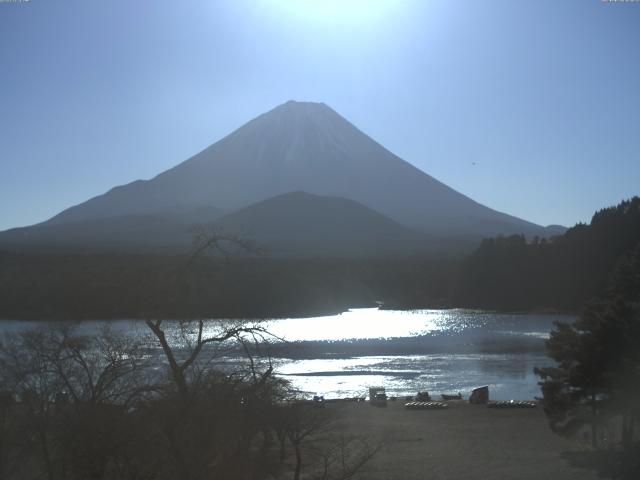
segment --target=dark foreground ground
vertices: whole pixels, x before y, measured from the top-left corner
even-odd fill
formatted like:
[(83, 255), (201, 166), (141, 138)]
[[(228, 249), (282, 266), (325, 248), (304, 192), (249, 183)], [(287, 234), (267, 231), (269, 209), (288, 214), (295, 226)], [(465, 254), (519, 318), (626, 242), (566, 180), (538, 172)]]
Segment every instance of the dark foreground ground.
[(465, 402), (449, 402), (448, 410), (430, 410), (412, 411), (404, 409), (402, 401), (390, 402), (387, 408), (374, 407), (367, 403), (353, 403), (345, 405), (342, 426), (347, 434), (366, 435), (369, 439), (381, 438), (384, 443), (378, 454), (365, 467), (361, 477), (371, 480), (492, 479), (597, 479), (590, 471), (571, 467), (563, 457), (566, 452), (574, 452), (586, 449), (585, 445), (558, 437), (549, 428), (542, 409), (490, 409), (480, 405), (471, 405)]

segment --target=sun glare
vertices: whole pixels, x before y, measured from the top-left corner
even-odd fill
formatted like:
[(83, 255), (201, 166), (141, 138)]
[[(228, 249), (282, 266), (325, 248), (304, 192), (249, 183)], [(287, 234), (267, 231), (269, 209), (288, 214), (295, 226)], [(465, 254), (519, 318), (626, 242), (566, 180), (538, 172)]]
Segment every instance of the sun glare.
[(295, 21), (336, 24), (368, 24), (382, 19), (402, 3), (390, 0), (268, 0), (267, 3), (282, 14), (294, 17)]

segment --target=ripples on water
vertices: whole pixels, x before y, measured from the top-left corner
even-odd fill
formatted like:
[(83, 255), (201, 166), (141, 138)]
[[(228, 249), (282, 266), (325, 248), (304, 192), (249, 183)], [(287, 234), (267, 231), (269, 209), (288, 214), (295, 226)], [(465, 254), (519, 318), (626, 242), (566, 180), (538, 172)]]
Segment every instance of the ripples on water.
[(542, 354), (522, 354), (472, 354), (420, 355), (404, 357), (362, 357), (351, 359), (317, 359), (284, 361), (278, 367), (278, 372), (303, 391), (323, 393), (330, 397), (341, 397), (364, 396), (369, 385), (384, 385), (389, 395), (397, 396), (414, 395), (419, 391), (428, 391), (433, 394), (462, 392), (465, 398), (473, 387), (489, 385), (492, 399), (531, 399), (540, 394), (533, 371), (534, 366), (544, 366), (550, 364), (549, 359)]
[(269, 331), (290, 341), (303, 340), (335, 340), (407, 337), (440, 333), (449, 333), (453, 334), (474, 331), (496, 332), (533, 335), (544, 338), (548, 335), (554, 319), (571, 318), (554, 315), (510, 314), (497, 314), (488, 312), (458, 309), (448, 310), (418, 310), (406, 311), (380, 310), (373, 308), (355, 309), (333, 316), (298, 319), (283, 319), (267, 321), (265, 325)]
[[(571, 321), (574, 317), (557, 315), (505, 314), (465, 310), (430, 310), (396, 311), (372, 309), (353, 309), (341, 314), (331, 316), (293, 319), (271, 319), (261, 323), (267, 330), (289, 343), (273, 346), (277, 373), (288, 379), (295, 387), (309, 395), (320, 393), (328, 398), (363, 396), (370, 385), (384, 385), (390, 395), (403, 396), (426, 390), (437, 394), (462, 392), (465, 397), (474, 386), (489, 385), (492, 399), (530, 399), (540, 394), (532, 367), (549, 365), (551, 361), (544, 354), (544, 342), (553, 326), (553, 320)], [(146, 327), (142, 321), (119, 320), (110, 322), (111, 328), (135, 335), (148, 336)], [(32, 327), (42, 322), (5, 322), (0, 325), (0, 332)], [(178, 342), (182, 333), (177, 322), (167, 322), (169, 337)], [(84, 322), (80, 328), (87, 332), (96, 331), (107, 322)], [(223, 321), (209, 321), (205, 333), (214, 334)]]
[[(551, 365), (550, 359), (544, 354), (544, 341), (548, 336), (555, 320), (571, 321), (571, 316), (522, 314), (497, 314), (483, 311), (451, 310), (386, 311), (374, 309), (354, 309), (339, 315), (318, 318), (277, 320), (268, 324), (269, 330), (291, 341), (301, 343), (302, 353), (317, 350), (313, 356), (322, 358), (308, 358), (281, 360), (277, 370), (300, 389), (312, 393), (323, 393), (330, 397), (363, 396), (368, 385), (384, 385), (390, 395), (403, 396), (426, 390), (437, 394), (462, 392), (466, 396), (476, 386), (489, 385), (492, 399), (530, 399), (540, 395), (533, 367)], [(348, 357), (348, 351), (358, 356)]]

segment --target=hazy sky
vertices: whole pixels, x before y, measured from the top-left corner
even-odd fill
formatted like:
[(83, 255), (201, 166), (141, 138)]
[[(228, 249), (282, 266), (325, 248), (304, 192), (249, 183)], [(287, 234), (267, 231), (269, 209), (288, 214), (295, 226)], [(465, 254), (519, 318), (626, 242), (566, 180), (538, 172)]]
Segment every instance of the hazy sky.
[(289, 99), (323, 101), (387, 148), (438, 179), (487, 206), (542, 224), (587, 222), (594, 210), (640, 193), (640, 4), (594, 0), (509, 0), (391, 1), (309, 0), (305, 1), (63, 0), (4, 1), (0, 3), (0, 229), (40, 222), (65, 208), (101, 193), (116, 185), (149, 178), (191, 156), (255, 116)]

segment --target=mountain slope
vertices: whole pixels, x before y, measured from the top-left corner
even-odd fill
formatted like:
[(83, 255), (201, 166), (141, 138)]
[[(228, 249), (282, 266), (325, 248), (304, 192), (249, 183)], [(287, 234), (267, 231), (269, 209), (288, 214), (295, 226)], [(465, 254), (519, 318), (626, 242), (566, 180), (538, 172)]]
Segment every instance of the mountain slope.
[(515, 233), (545, 235), (544, 228), (488, 208), (455, 191), (399, 158), (374, 141), (324, 104), (304, 102), (288, 102), (258, 117), (188, 160), (148, 181), (138, 181), (119, 187), (63, 212), (48, 222), (57, 223), (107, 216), (174, 211), (210, 206), (230, 211), (286, 192), (297, 191), (352, 199), (407, 226), (424, 230), (436, 235), (489, 235)]
[(393, 253), (401, 252), (405, 254), (414, 253), (424, 249), (426, 238), (386, 217), (354, 201), (341, 198), (312, 195), (302, 192), (293, 192), (262, 201), (223, 217), (216, 222), (216, 226), (226, 232), (235, 233), (253, 240), (271, 253), (306, 255), (359, 255)]
[[(38, 225), (0, 233), (0, 246), (19, 247), (65, 246), (86, 249), (111, 247), (115, 249), (134, 249), (173, 247), (184, 244), (190, 236), (189, 227), (195, 223), (208, 223), (224, 212), (232, 212), (273, 197), (297, 191), (355, 201), (370, 210), (358, 211), (369, 219), (371, 210), (410, 229), (441, 240), (439, 245), (459, 243), (467, 245), (487, 236), (518, 233), (541, 236), (562, 233), (562, 227), (545, 228), (483, 206), (450, 188), (391, 153), (324, 104), (291, 101), (263, 114), (191, 158), (149, 180), (140, 180), (118, 187), (71, 208)], [(282, 249), (289, 242), (283, 240), (302, 233), (290, 231), (275, 242), (276, 231), (265, 235)], [(246, 229), (260, 228), (260, 218), (254, 215), (251, 226), (245, 217)], [(317, 230), (315, 234), (337, 239), (338, 232)], [(345, 224), (326, 222), (326, 228), (345, 228)], [(350, 221), (357, 225), (367, 220), (356, 218), (354, 211)], [(270, 208), (283, 207), (282, 201), (269, 204)]]
[(221, 216), (221, 212), (214, 208), (201, 208), (186, 211), (180, 214), (172, 213), (136, 213), (74, 220), (67, 222), (47, 222), (29, 227), (11, 229), (0, 233), (0, 246), (12, 250), (54, 250), (80, 252), (91, 252), (109, 250), (115, 250), (149, 252), (183, 250), (193, 243), (193, 229), (196, 224), (210, 223)]

